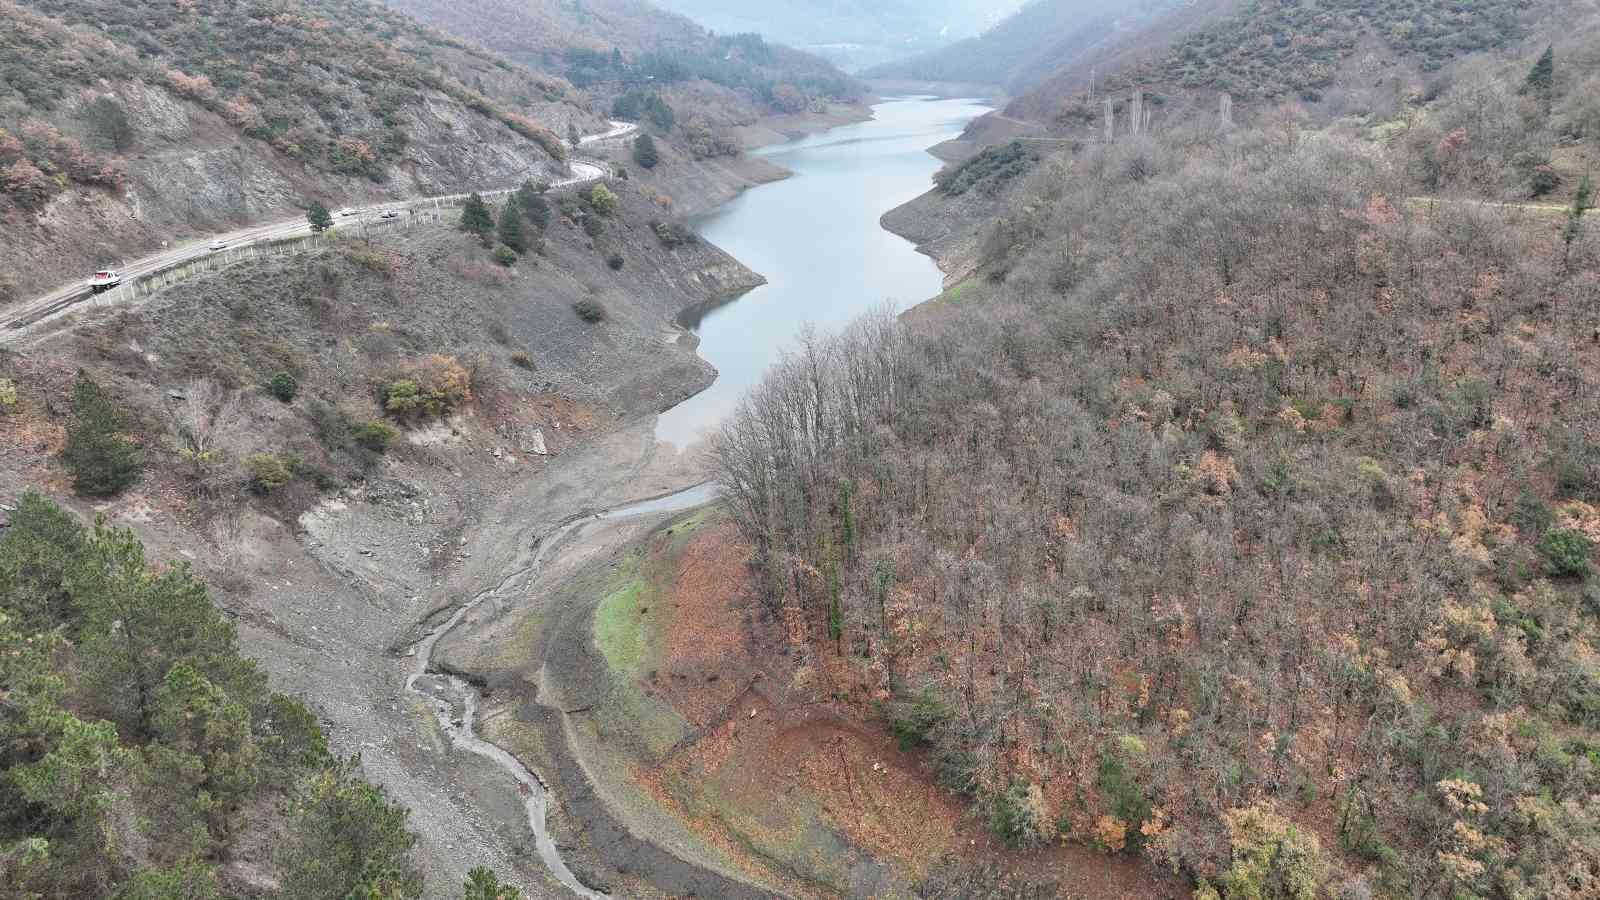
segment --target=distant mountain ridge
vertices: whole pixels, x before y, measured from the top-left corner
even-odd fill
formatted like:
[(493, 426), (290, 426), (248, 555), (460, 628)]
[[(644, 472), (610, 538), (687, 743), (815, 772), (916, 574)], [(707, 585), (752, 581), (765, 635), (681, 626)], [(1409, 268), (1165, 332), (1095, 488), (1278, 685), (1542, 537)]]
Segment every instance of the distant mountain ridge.
[(935, 48), (979, 33), (998, 24), (1023, 5), (1022, 0), (808, 0), (769, 0), (758, 6), (741, 0), (657, 0), (659, 5), (685, 15), (710, 28), (723, 33), (753, 32), (819, 53), (845, 66), (867, 65)]
[(1034, 0), (1007, 19), (982, 34), (929, 53), (876, 67), (865, 72), (867, 78), (908, 79), (996, 84), (1016, 94), (1041, 81), (1085, 49), (1114, 32), (1113, 22), (1132, 4), (1116, 4), (1098, 0)]

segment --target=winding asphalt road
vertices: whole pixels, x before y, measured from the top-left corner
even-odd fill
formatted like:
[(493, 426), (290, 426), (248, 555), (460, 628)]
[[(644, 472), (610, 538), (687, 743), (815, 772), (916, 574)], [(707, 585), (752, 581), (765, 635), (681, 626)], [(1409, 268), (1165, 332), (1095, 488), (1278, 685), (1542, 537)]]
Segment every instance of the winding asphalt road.
[[(305, 218), (301, 217), (195, 239), (124, 264), (119, 269), (125, 286), (142, 277), (160, 273), (213, 253), (209, 245), (218, 240), (233, 248), (309, 235), (312, 231)], [(63, 313), (93, 295), (87, 281), (79, 281), (58, 288), (6, 312), (0, 323), (0, 345), (19, 338), (27, 328)], [(394, 201), (358, 207), (341, 208), (335, 215), (335, 227), (370, 221), (388, 211), (407, 213), (419, 208), (432, 207), (465, 199), (467, 193)], [(603, 163), (575, 159), (571, 163), (571, 177), (552, 183), (552, 187), (571, 187), (606, 178), (607, 169)], [(579, 148), (627, 137), (638, 130), (638, 125), (612, 121), (612, 128), (604, 133), (581, 137)], [(509, 194), (515, 188), (483, 192), (485, 198)]]

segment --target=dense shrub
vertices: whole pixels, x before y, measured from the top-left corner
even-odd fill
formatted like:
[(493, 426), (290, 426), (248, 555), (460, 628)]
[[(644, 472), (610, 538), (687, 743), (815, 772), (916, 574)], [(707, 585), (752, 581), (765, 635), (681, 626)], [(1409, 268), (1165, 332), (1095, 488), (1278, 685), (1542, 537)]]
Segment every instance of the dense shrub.
[(590, 298), (585, 298), (573, 303), (573, 309), (582, 320), (591, 323), (598, 323), (604, 321), (607, 317), (607, 310), (600, 301)]
[(649, 224), (662, 246), (668, 249), (675, 249), (684, 245), (694, 243), (698, 237), (691, 231), (680, 224), (655, 221)]
[(288, 484), (295, 477), (291, 462), (273, 454), (263, 453), (250, 456), (246, 461), (246, 469), (249, 474), (251, 488), (255, 493), (265, 495)]
[(400, 377), (390, 380), (382, 386), (379, 398), (386, 412), (398, 418), (435, 417), (447, 415), (471, 400), (471, 374), (453, 357), (434, 354), (407, 368)]
[(399, 433), (393, 426), (381, 421), (367, 421), (355, 424), (351, 430), (354, 441), (361, 447), (375, 453), (385, 453)]
[(584, 196), (585, 204), (589, 211), (599, 216), (608, 217), (615, 215), (619, 207), (619, 198), (604, 184), (597, 184)]
[(298, 381), (289, 372), (278, 372), (270, 378), (269, 389), (272, 396), (284, 403), (292, 402), (298, 394), (299, 388)]
[(515, 264), (520, 257), (517, 252), (510, 247), (502, 243), (497, 245), (492, 252), (495, 262), (502, 266), (509, 267)]
[(625, 259), (621, 253), (613, 252), (607, 258), (607, 264), (609, 268), (615, 271), (619, 271), (625, 267)]
[(1539, 551), (1545, 556), (1552, 576), (1564, 578), (1584, 578), (1591, 572), (1590, 560), (1594, 550), (1594, 543), (1583, 533), (1575, 530), (1557, 528), (1548, 531), (1538, 545)]

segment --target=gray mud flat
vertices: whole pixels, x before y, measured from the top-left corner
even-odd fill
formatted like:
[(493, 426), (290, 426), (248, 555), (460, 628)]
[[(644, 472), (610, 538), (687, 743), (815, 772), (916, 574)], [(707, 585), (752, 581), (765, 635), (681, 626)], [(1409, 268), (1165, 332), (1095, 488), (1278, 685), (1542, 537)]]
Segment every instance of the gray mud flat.
[[(495, 600), (512, 583), (534, 578), (552, 552), (596, 522), (650, 517), (685, 511), (715, 501), (715, 486), (706, 483), (656, 499), (634, 502), (598, 513), (576, 516), (539, 541), (529, 563), (506, 574), (496, 586), (480, 593), (416, 645), (414, 666), (404, 687), (432, 704), (439, 728), (452, 745), (493, 762), (516, 781), (541, 860), (561, 884), (580, 897), (597, 898), (609, 896), (587, 885), (568, 866), (548, 829), (549, 785), (508, 751), (478, 736), (476, 724), (481, 695), (477, 687), (461, 677), (436, 671), (434, 656), (436, 645), (482, 604)], [(589, 842), (605, 862), (623, 873), (638, 874), (662, 890), (677, 895), (763, 899), (771, 896), (684, 861), (629, 832), (607, 809), (572, 756), (559, 712), (532, 704), (520, 714), (538, 722), (558, 756), (557, 775), (565, 805), (586, 830)]]

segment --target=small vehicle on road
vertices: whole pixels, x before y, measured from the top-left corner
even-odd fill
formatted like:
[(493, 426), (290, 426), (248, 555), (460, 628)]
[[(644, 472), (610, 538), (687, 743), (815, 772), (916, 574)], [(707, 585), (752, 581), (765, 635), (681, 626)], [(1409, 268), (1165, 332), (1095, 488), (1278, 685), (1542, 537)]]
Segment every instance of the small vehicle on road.
[(339, 211), (338, 215), (341, 217), (351, 217), (359, 215), (359, 211), (353, 208), (346, 208)]
[(380, 218), (387, 219), (392, 219), (400, 217), (400, 211), (393, 209), (386, 209), (380, 214)]
[(122, 279), (119, 271), (109, 269), (96, 271), (88, 282), (92, 292), (97, 293), (112, 289), (120, 284)]
[(228, 247), (227, 241), (219, 239), (211, 241), (208, 245), (208, 249), (213, 252), (224, 250)]

